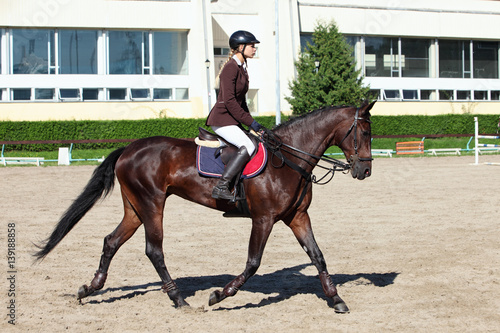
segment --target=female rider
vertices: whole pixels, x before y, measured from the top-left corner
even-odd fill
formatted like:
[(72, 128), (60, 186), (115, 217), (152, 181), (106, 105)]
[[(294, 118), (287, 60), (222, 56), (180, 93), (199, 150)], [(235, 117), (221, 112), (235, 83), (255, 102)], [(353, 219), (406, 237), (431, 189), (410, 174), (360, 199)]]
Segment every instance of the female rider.
[(255, 44), (260, 43), (250, 32), (240, 30), (233, 33), (228, 41), (231, 51), (228, 60), (222, 68), (219, 75), (220, 88), (216, 103), (209, 114), (206, 124), (210, 126), (215, 133), (234, 145), (239, 149), (235, 157), (227, 163), (221, 178), (213, 190), (212, 197), (216, 199), (233, 199), (229, 186), (234, 177), (242, 170), (254, 152), (255, 146), (242, 129), (242, 124), (251, 128), (257, 132), (261, 129), (261, 125), (252, 118), (246, 103), (246, 95), (249, 85), (246, 59), (254, 57), (256, 50)]

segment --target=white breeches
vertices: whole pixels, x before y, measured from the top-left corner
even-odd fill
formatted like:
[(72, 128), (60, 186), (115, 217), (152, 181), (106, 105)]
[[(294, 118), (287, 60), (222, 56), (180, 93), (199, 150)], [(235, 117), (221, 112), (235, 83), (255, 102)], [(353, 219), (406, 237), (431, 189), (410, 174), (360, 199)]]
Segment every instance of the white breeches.
[(216, 126), (211, 126), (212, 130), (218, 135), (222, 137), (227, 141), (239, 148), (245, 146), (250, 157), (254, 153), (255, 147), (253, 143), (250, 139), (238, 126), (234, 125), (229, 125), (220, 127)]

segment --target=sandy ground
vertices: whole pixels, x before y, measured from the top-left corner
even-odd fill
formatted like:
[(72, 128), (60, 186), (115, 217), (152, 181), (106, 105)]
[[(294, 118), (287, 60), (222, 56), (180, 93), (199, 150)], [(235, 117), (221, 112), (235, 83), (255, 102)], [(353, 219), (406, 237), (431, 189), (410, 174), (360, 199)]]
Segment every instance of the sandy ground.
[[(69, 332), (269, 332), (500, 332), (500, 253), (499, 202), (500, 166), (484, 165), (473, 166), (473, 156), (458, 157), (375, 159), (372, 178), (359, 181), (339, 172), (327, 186), (315, 186), (313, 204), (310, 209), (315, 235), (341, 295), (352, 311), (348, 314), (335, 314), (325, 300), (316, 271), (288, 228), (280, 222), (276, 224), (267, 246), (261, 268), (236, 296), (211, 307), (207, 305), (210, 292), (222, 287), (244, 269), (250, 226), (249, 219), (223, 219), (221, 213), (172, 197), (166, 203), (164, 247), (169, 270), (192, 308), (176, 309), (161, 288), (157, 274), (144, 253), (144, 233), (142, 227), (119, 251), (112, 262), (107, 282), (103, 290), (79, 303), (75, 295), (80, 285), (89, 283), (98, 265), (103, 238), (117, 226), (122, 217), (122, 204), (118, 189), (89, 213), (41, 264), (33, 264), (34, 243), (46, 238), (58, 219), (87, 182), (94, 168), (90, 166), (50, 167), (0, 167), (1, 184), (0, 199), (1, 216), (0, 243), (5, 254), (10, 243), (7, 237), (9, 226), (15, 225), (15, 296), (9, 296), (11, 269), (4, 255), (0, 287), (2, 316), (0, 331)], [(15, 300), (15, 326), (9, 324), (9, 304)], [(481, 156), (480, 161), (500, 162), (500, 156)]]

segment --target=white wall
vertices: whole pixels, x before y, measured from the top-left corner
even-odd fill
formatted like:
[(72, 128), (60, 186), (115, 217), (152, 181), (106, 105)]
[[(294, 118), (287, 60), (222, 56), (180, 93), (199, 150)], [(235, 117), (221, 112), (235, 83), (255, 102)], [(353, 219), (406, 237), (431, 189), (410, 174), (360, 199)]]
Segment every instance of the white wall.
[(421, 0), (417, 1), (409, 0), (394, 0), (382, 1), (360, 0), (355, 1), (337, 0), (301, 0), (299, 7), (302, 31), (313, 32), (316, 20), (323, 19), (328, 21), (334, 19), (340, 30), (344, 34), (399, 36), (424, 36), (458, 38), (499, 39), (497, 28), (500, 22), (500, 3), (496, 1), (452, 0)]
[[(188, 30), (189, 76), (115, 76), (101, 75), (97, 77), (102, 86), (119, 87), (125, 81), (136, 86), (150, 87), (187, 85), (190, 90), (190, 100), (185, 102), (137, 102), (70, 103), (0, 102), (0, 120), (19, 119), (19, 113), (30, 119), (37, 118), (58, 119), (65, 116), (76, 120), (79, 114), (105, 119), (113, 113), (112, 119), (146, 117), (165, 109), (173, 117), (205, 117), (210, 109), (205, 63), (207, 57), (211, 64), (209, 68), (211, 103), (215, 103), (214, 82), (218, 70), (213, 55), (213, 46), (221, 46), (233, 31), (241, 29), (252, 31), (260, 41), (258, 58), (249, 60), (250, 88), (259, 90), (258, 107), (259, 115), (274, 115), (276, 111), (276, 59), (279, 63), (280, 109), (285, 112), (290, 112), (290, 106), (283, 98), (290, 96), (288, 84), (296, 75), (294, 66), (300, 46), (300, 32), (312, 32), (319, 18), (328, 21), (334, 19), (342, 33), (355, 35), (410, 36), (431, 38), (488, 39), (499, 40), (498, 29), (500, 25), (500, 1), (389, 0), (385, 1), (357, 0), (279, 0), (279, 56), (275, 44), (275, 1), (265, 0), (244, 1), (220, 0), (213, 2), (208, 0), (174, 1), (62, 0), (0, 0), (0, 28), (70, 28), (154, 30), (171, 29)], [(37, 87), (73, 87), (77, 81), (80, 86), (93, 86), (97, 76), (29, 75), (2, 75), (0, 87), (24, 87), (27, 81)], [(410, 86), (420, 80), (369, 78), (366, 82), (398, 87), (398, 83)], [(376, 103), (381, 113), (400, 111), (396, 104), (387, 103)], [(477, 80), (474, 85), (500, 86), (500, 80)], [(203, 2), (206, 6), (206, 20), (208, 57), (205, 51), (205, 29), (203, 17)], [(226, 35), (212, 35), (214, 22), (219, 23)], [(440, 79), (430, 80), (429, 85), (440, 89), (446, 82)], [(404, 106), (411, 112), (426, 112), (417, 102), (416, 107)], [(438, 102), (432, 113), (445, 110), (443, 102)], [(488, 102), (484, 112), (492, 112), (491, 107), (496, 102)], [(128, 112), (110, 112), (123, 109)], [(475, 107), (480, 113), (484, 108)], [(5, 58), (1, 65), (5, 68)]]

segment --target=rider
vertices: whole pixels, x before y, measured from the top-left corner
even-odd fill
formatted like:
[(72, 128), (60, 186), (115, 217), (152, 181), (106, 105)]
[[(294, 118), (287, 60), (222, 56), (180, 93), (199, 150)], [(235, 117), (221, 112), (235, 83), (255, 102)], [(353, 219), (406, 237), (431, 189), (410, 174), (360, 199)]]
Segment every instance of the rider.
[(219, 73), (220, 88), (216, 103), (209, 114), (206, 123), (217, 134), (239, 148), (238, 152), (233, 159), (228, 162), (218, 183), (212, 191), (212, 197), (216, 199), (223, 199), (232, 200), (233, 196), (229, 189), (229, 184), (244, 167), (249, 160), (255, 149), (254, 145), (242, 129), (243, 124), (258, 132), (262, 127), (250, 114), (245, 98), (249, 87), (249, 79), (247, 71), (247, 58), (253, 58), (256, 52), (255, 44), (260, 43), (252, 33), (240, 30), (233, 33), (228, 41), (231, 51), (228, 59)]

